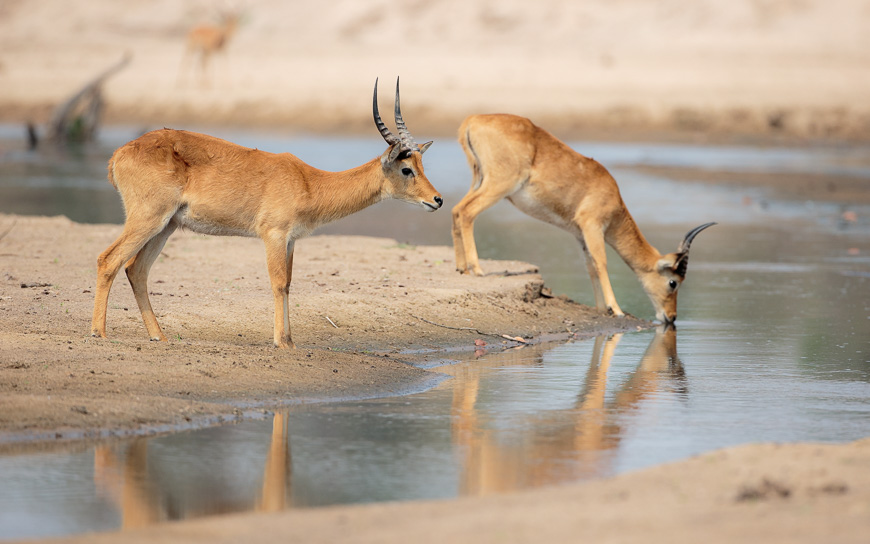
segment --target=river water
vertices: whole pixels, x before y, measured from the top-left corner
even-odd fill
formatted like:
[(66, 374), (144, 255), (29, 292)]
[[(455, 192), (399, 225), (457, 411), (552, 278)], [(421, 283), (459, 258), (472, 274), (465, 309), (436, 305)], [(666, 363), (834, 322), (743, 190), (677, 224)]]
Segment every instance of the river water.
[[(624, 199), (650, 242), (671, 252), (688, 229), (708, 221), (720, 222), (695, 239), (688, 279), (681, 289), (678, 331), (654, 330), (557, 344), (443, 355), (426, 366), (451, 377), (429, 390), (401, 397), (296, 406), (241, 423), (189, 432), (0, 457), (0, 538), (50, 536), (139, 526), (160, 521), (226, 513), (365, 502), (482, 495), (606, 476), (683, 458), (720, 447), (759, 441), (847, 441), (870, 436), (870, 206), (786, 200), (766, 191), (673, 180), (645, 173), (639, 166), (673, 167), (686, 171), (810, 175), (826, 178), (870, 177), (870, 152), (858, 146), (778, 148), (572, 142), (575, 148), (605, 164), (619, 181)], [(0, 127), (0, 212), (62, 214), (83, 222), (122, 222), (123, 215), (116, 195), (105, 179), (105, 161), (113, 148), (136, 134), (122, 127), (104, 132), (102, 145), (70, 152), (28, 153), (15, 143), (18, 127)], [(549, 287), (587, 304), (594, 302), (578, 245), (571, 236), (501, 203), (481, 215), (475, 229), (481, 258), (521, 259), (539, 265)], [(386, 235), (411, 244), (450, 244), (450, 211), (427, 214), (402, 203), (388, 202), (335, 223), (320, 232)], [(378, 137), (337, 139), (212, 131), (219, 136), (268, 151), (290, 151), (319, 168), (338, 170), (360, 164), (383, 151)], [(470, 178), (463, 154), (453, 141), (440, 138), (425, 156), (427, 175), (444, 196), (447, 210), (466, 192)], [(652, 318), (652, 308), (629, 269), (611, 252), (608, 265), (621, 308), (640, 317)]]

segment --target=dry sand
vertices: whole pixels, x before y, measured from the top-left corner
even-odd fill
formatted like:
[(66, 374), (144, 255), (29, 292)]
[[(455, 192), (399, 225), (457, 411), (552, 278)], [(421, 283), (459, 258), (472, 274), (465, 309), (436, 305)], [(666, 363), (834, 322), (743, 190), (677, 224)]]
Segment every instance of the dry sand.
[(0, 317), (0, 451), (37, 438), (53, 440), (147, 432), (165, 425), (204, 425), (242, 415), (242, 408), (291, 402), (397, 394), (430, 385), (435, 376), (401, 362), (419, 360), (447, 347), (475, 349), (474, 340), (483, 338), (493, 347), (518, 345), (500, 335), (538, 340), (551, 335), (590, 335), (649, 326), (644, 320), (611, 318), (563, 298), (543, 296), (544, 284), (534, 265), (499, 260), (482, 264), (494, 274), (481, 279), (457, 274), (451, 248), (407, 246), (385, 238), (321, 236), (306, 238), (296, 245), (292, 291), (292, 334), (299, 349), (289, 352), (272, 347), (272, 299), (261, 241), (180, 233), (171, 237), (149, 279), (151, 299), (169, 343), (150, 342), (126, 278), (120, 273), (110, 294), (106, 340), (88, 337), (96, 276), (96, 256), (120, 234), (120, 225), (78, 225), (63, 217), (47, 218), (0, 215), (1, 228), (13, 227), (0, 242)]
[(193, 25), (218, 19), (218, 6), (206, 0), (131, 2), (92, 0), (88, 2), (6, 0), (0, 4), (0, 121), (47, 121), (52, 107), (129, 51), (133, 62), (105, 86), (108, 120), (152, 126), (224, 123), (281, 127), (285, 130), (371, 133), (370, 94), (374, 78), (380, 76), (386, 101), (394, 76), (402, 75), (405, 116), (413, 132), (451, 136), (464, 116), (473, 113), (502, 111), (528, 116), (561, 136), (733, 137), (868, 138), (870, 128), (870, 8), (865, 0), (740, 0), (726, 3), (716, 0), (597, 0), (593, 2), (505, 0), (403, 2), (340, 0), (326, 7), (313, 3), (255, 0), (240, 3), (243, 21), (222, 55), (215, 57), (204, 79), (191, 61), (184, 64), (185, 35)]
[[(373, 134), (369, 114), (372, 81), (402, 76), (404, 114), (415, 134), (451, 135), (465, 114), (499, 110), (528, 116), (560, 136), (791, 140), (868, 139), (870, 126), (870, 5), (864, 0), (612, 1), (525, 0), (397, 2), (344, 0), (328, 5), (253, 0), (243, 3), (244, 22), (205, 78), (182, 65), (184, 35), (194, 24), (216, 19), (214, 4), (206, 1), (82, 2), (7, 0), (0, 2), (0, 121), (46, 123), (54, 106), (128, 51), (132, 64), (105, 86), (107, 121), (147, 126), (231, 124), (309, 131)], [(96, 255), (114, 238), (120, 227), (76, 225), (64, 219), (0, 216), (0, 231), (15, 220), (15, 226), (0, 243), (0, 428), (6, 437), (62, 440), (91, 435), (120, 434), (241, 417), (239, 406), (280, 401), (394, 394), (425, 386), (431, 375), (398, 361), (414, 350), (471, 344), (479, 334), (430, 325), (414, 316), (491, 333), (535, 337), (564, 329), (566, 318), (587, 333), (643, 326), (642, 322), (613, 320), (559, 298), (540, 298), (541, 278), (524, 263), (491, 263), (521, 275), (475, 279), (455, 275), (448, 248), (409, 248), (384, 239), (316, 237), (299, 244), (292, 298), (299, 303), (293, 327), (299, 350), (288, 354), (270, 348), (271, 305), (260, 246), (256, 241), (175, 235), (155, 268), (151, 288), (159, 319), (172, 340), (167, 344), (149, 343), (124, 277), (112, 289), (108, 341), (88, 338)], [(230, 542), (268, 540), (385, 542), (430, 541), (521, 542), (561, 541), (646, 542), (866, 542), (870, 529), (870, 449), (867, 440), (851, 445), (750, 445), (603, 481), (479, 499), (334, 508), (206, 519), (70, 541)], [(24, 447), (6, 441), (5, 451)]]

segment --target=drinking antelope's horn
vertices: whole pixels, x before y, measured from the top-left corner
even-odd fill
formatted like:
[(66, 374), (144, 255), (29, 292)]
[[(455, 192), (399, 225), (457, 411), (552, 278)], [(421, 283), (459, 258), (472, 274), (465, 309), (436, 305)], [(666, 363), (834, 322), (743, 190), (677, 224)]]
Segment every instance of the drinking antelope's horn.
[(677, 251), (679, 257), (674, 267), (675, 273), (682, 277), (685, 277), (687, 270), (689, 249), (694, 238), (703, 230), (718, 223), (714, 222), (711, 222), (698, 226), (691, 230), (685, 235), (684, 239), (680, 244)]
[(377, 78), (374, 86), (373, 101), (373, 116), (377, 127), (384, 140), (390, 145), (400, 143), (399, 139), (391, 133), (382, 120), (378, 108), (378, 92), (377, 90), (378, 80)]
[(395, 104), (395, 120), (400, 139), (406, 147), (412, 150), (420, 150), (417, 144), (407, 128), (402, 117), (400, 106), (399, 79), (397, 76)]
[(679, 253), (688, 252), (691, 244), (693, 240), (700, 232), (709, 227), (718, 224), (715, 222), (711, 222), (698, 226), (691, 230), (686, 234), (677, 251)]

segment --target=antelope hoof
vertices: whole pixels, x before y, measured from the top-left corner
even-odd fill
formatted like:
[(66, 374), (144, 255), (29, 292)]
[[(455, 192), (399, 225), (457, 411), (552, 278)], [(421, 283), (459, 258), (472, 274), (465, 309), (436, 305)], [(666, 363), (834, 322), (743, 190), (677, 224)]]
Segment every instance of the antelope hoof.
[(92, 330), (90, 334), (91, 334), (91, 337), (98, 338), (106, 338), (106, 333), (98, 330)]
[(274, 343), (274, 346), (279, 349), (296, 349), (296, 346), (292, 339), (288, 337), (282, 339), (278, 342)]

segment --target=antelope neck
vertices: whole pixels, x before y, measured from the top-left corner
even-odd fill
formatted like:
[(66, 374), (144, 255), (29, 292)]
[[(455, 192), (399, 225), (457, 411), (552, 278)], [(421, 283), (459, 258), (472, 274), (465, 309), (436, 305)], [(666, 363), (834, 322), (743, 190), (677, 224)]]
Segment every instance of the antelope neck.
[(643, 272), (650, 272), (656, 269), (656, 264), (661, 257), (661, 253), (647, 241), (630, 214), (626, 209), (620, 217), (614, 219), (607, 231), (606, 235), (610, 244), (631, 269), (636, 273)]

